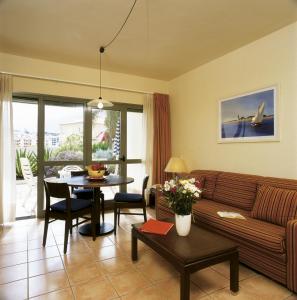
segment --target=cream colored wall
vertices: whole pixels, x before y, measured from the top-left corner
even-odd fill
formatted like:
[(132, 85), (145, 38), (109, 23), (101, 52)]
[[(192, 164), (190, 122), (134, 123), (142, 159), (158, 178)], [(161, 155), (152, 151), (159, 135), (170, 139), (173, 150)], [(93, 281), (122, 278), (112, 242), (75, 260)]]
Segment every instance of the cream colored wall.
[[(53, 78), (61, 80), (80, 82), (99, 85), (99, 70), (76, 66), (17, 56), (4, 53), (0, 53), (0, 71), (23, 74), (40, 77)], [(99, 96), (99, 88), (79, 85), (54, 82), (42, 80), (14, 77), (14, 92), (28, 92), (62, 96), (92, 99)], [(137, 90), (149, 92), (153, 92), (168, 93), (168, 82), (164, 81), (125, 74), (105, 71), (102, 71), (102, 85), (131, 90)], [(143, 103), (144, 94), (117, 90), (103, 89), (102, 96), (106, 99), (112, 101), (139, 104)]]
[[(171, 103), (173, 154), (182, 156), (186, 161), (189, 169), (212, 169), (281, 177), (297, 178), (297, 22), (237, 50), (187, 73), (171, 81), (169, 86)], [(270, 86), (277, 85), (279, 93), (278, 102), (280, 142), (234, 143), (217, 144), (218, 112), (218, 100)]]

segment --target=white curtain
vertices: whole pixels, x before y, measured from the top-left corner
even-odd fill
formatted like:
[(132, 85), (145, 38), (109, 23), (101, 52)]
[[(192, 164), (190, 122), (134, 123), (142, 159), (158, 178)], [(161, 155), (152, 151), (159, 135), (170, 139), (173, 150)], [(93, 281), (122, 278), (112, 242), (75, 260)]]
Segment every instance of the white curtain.
[(15, 150), (13, 134), (12, 90), (12, 76), (3, 74), (0, 74), (0, 224), (14, 221), (16, 208), (16, 180), (15, 157)]
[(149, 177), (148, 187), (147, 192), (151, 186), (152, 178), (152, 171), (153, 149), (153, 95), (151, 94), (146, 94), (145, 97), (143, 105), (143, 126), (144, 154), (143, 161), (145, 169), (145, 173), (150, 176)]

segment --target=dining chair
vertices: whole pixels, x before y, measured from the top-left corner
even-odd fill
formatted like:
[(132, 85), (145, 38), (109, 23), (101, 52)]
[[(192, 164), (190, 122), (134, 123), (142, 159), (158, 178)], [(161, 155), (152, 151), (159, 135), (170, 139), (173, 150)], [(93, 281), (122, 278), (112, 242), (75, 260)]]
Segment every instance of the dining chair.
[[(96, 238), (96, 216), (93, 205), (91, 200), (83, 199), (71, 198), (69, 188), (66, 183), (60, 183), (44, 181), (46, 196), (45, 222), (44, 226), (43, 245), (45, 248), (46, 242), (48, 229), (48, 225), (54, 221), (59, 220), (65, 220), (64, 245), (64, 255), (67, 251), (67, 245), (69, 232), (72, 230), (72, 227), (77, 226), (91, 220), (92, 226), (92, 232), (93, 240), (97, 239)], [(72, 219), (84, 218), (85, 219), (77, 224), (72, 225)], [(63, 199), (51, 205), (51, 200), (52, 196), (54, 198)], [(91, 217), (85, 216), (90, 214)]]
[[(146, 210), (145, 191), (147, 187), (149, 176), (147, 176), (143, 179), (142, 190), (142, 194), (128, 193), (116, 193), (114, 199), (114, 234), (116, 234), (117, 226), (120, 222), (120, 216), (121, 214), (126, 215), (142, 215), (144, 216), (144, 220), (146, 223), (147, 219)], [(144, 213), (124, 212), (120, 210), (124, 208), (142, 208)]]
[(26, 184), (28, 188), (28, 192), (25, 195), (21, 205), (29, 212), (35, 214), (36, 205), (37, 205), (36, 201), (32, 201), (31, 195), (33, 191), (37, 189), (37, 179), (36, 175), (34, 178), (30, 163), (27, 157), (21, 157), (20, 160), (20, 164), (23, 177)]
[[(75, 188), (71, 190), (73, 191), (72, 192), (77, 198), (82, 199), (93, 199), (94, 192), (93, 189), (87, 188)], [(71, 177), (80, 176), (88, 176), (88, 171), (86, 170), (82, 170), (80, 171), (71, 171)], [(103, 223), (104, 221), (104, 195), (101, 191), (100, 196), (100, 200), (102, 217)]]

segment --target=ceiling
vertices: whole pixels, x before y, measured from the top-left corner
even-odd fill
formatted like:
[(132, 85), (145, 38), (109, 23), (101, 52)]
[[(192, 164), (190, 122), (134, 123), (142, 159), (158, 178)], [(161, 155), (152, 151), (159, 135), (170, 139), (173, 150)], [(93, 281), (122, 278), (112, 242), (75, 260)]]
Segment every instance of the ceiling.
[[(126, 26), (116, 41), (106, 49), (102, 59), (102, 68), (111, 71), (132, 74), (159, 79), (169, 80), (196, 67), (214, 59), (287, 25), (297, 20), (297, 0), (138, 0), (134, 10)], [(134, 0), (0, 0), (0, 51), (18, 55), (58, 62), (95, 68), (98, 68), (98, 47), (109, 42), (121, 25)]]

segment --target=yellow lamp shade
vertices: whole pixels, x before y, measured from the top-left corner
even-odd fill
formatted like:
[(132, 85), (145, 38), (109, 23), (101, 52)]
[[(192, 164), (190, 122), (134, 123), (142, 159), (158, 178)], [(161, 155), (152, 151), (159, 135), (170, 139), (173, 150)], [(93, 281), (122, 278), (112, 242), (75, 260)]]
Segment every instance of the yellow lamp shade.
[(184, 160), (178, 157), (171, 157), (165, 169), (165, 172), (178, 173), (185, 173), (187, 172), (187, 168), (185, 163)]

